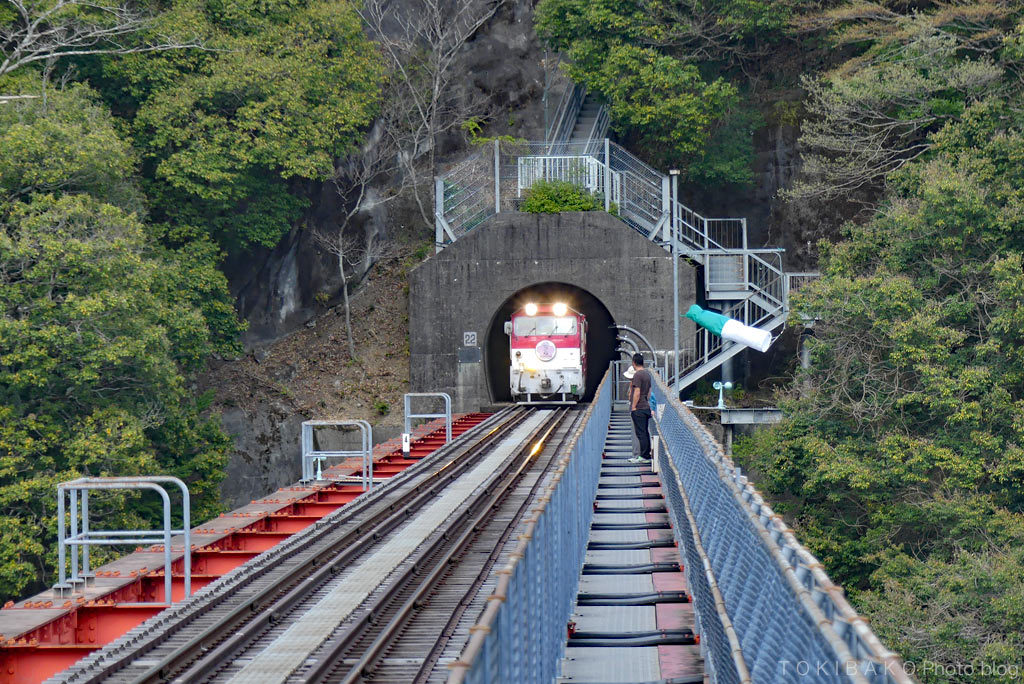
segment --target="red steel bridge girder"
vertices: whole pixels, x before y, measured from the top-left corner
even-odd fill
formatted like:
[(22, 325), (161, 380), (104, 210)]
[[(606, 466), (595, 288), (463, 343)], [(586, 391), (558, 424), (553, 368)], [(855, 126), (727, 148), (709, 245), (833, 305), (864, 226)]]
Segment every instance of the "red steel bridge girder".
[[(96, 570), (96, 586), (86, 597), (55, 599), (47, 592), (17, 604), (8, 603), (0, 612), (0, 684), (35, 684), (53, 676), (162, 610), (163, 570), (151, 571), (137, 562), (125, 564), (117, 560)], [(335, 483), (308, 486), (299, 483), (193, 529), (193, 539), (214, 536), (213, 541), (193, 546), (191, 587), (194, 592), (358, 497), (363, 491), (358, 485)], [(445, 444), (443, 419), (422, 425), (415, 431), (408, 459), (403, 456), (398, 438), (375, 446), (374, 477), (392, 477)], [(490, 414), (472, 413), (454, 417), (452, 428), (453, 439), (485, 420)], [(172, 600), (177, 601), (184, 597), (183, 559), (179, 556), (172, 565)], [(128, 558), (162, 554), (162, 544), (132, 553)], [(328, 469), (328, 474), (350, 474), (343, 466)], [(139, 570), (121, 571), (119, 566), (139, 566)], [(267, 510), (246, 510), (262, 503)], [(239, 524), (224, 527), (225, 520)]]

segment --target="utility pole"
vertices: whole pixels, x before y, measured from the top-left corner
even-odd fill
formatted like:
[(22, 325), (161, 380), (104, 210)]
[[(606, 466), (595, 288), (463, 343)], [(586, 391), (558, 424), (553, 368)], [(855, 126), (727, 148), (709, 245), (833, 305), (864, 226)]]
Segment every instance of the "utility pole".
[(680, 172), (677, 168), (669, 171), (671, 178), (671, 199), (669, 211), (671, 250), (671, 255), (673, 266), (673, 326), (674, 336), (673, 356), (674, 364), (673, 383), (678, 381), (680, 368), (679, 363), (679, 351), (680, 321), (679, 300), (678, 247), (677, 228), (675, 217), (677, 203), (678, 179)]

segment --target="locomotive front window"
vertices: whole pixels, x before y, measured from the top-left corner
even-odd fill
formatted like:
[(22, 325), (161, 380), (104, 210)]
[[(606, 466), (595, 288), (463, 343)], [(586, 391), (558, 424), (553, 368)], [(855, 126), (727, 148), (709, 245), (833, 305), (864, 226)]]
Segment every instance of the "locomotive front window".
[(514, 334), (519, 337), (562, 335), (574, 335), (577, 331), (577, 321), (575, 317), (535, 316), (519, 317), (515, 319)]

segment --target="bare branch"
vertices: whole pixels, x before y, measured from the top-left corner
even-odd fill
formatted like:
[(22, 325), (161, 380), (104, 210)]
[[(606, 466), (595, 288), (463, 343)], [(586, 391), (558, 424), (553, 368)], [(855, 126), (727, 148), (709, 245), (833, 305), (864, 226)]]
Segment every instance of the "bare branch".
[(64, 57), (105, 54), (127, 54), (203, 47), (197, 40), (184, 41), (162, 35), (139, 41), (135, 38), (153, 26), (153, 18), (136, 10), (127, 4), (111, 5), (81, 0), (7, 0), (17, 17), (0, 28), (0, 77), (37, 62), (50, 62)]
[(34, 95), (12, 95), (6, 96), (0, 95), (0, 104), (3, 104), (12, 101), (30, 99), (37, 99), (42, 96)]
[(928, 135), (958, 115), (955, 108), (948, 111), (935, 107), (934, 102), (952, 90), (967, 103), (997, 94), (1002, 74), (1000, 67), (985, 58), (964, 59), (957, 53), (961, 46), (957, 38), (919, 22), (914, 40), (880, 49), (869, 58), (860, 61), (849, 72), (816, 79), (805, 78), (803, 84), (807, 94), (806, 107), (810, 116), (803, 125), (800, 142), (804, 150), (802, 179), (784, 194), (791, 198), (832, 197), (847, 195), (859, 189), (882, 184), (886, 176), (927, 152), (931, 147)]
[(316, 230), (313, 234), (314, 241), (320, 247), (336, 257), (341, 278), (347, 343), (350, 358), (357, 359), (352, 324), (349, 285), (356, 266), (361, 266), (365, 270), (374, 263), (385, 257), (390, 251), (389, 246), (385, 241), (372, 239), (365, 242), (346, 234), (342, 226), (336, 230)]
[(464, 46), (494, 15), (507, 0), (424, 0), (412, 4), (383, 0), (367, 0), (360, 13), (372, 37), (378, 44), (389, 66), (390, 84), (387, 95), (388, 125), (385, 130), (400, 166), (426, 225), (433, 225), (429, 195), (436, 164), (436, 150), (439, 137), (461, 125), (467, 119), (483, 110), (483, 102), (469, 99), (464, 89), (459, 87), (457, 62)]

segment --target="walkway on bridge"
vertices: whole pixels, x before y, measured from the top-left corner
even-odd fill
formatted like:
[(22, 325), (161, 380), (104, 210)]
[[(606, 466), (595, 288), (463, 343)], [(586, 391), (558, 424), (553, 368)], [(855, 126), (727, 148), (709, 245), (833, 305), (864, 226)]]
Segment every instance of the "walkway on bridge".
[(795, 538), (696, 419), (656, 377), (657, 416), (652, 423), (661, 443), (654, 472), (623, 460), (630, 453), (628, 414), (613, 401), (613, 377), (608, 373), (591, 405), (553, 411), (506, 408), (406, 470), (141, 624), (52, 680), (56, 682), (167, 681), (437, 681), (485, 683), (514, 682), (775, 682), (786, 681), (786, 663), (824, 663), (808, 681), (901, 684), (913, 681), (846, 601), (816, 560)]
[(586, 682), (621, 683), (669, 680), (678, 684), (704, 682), (703, 660), (694, 633), (695, 624), (682, 563), (674, 541), (659, 478), (649, 466), (629, 463), (633, 453), (633, 426), (625, 403), (613, 409), (602, 455), (602, 464), (586, 552), (559, 682), (571, 684)]

